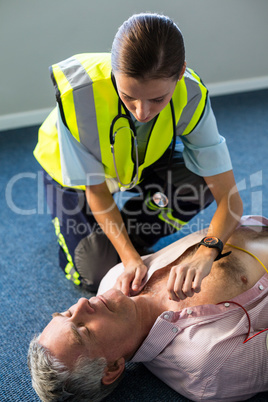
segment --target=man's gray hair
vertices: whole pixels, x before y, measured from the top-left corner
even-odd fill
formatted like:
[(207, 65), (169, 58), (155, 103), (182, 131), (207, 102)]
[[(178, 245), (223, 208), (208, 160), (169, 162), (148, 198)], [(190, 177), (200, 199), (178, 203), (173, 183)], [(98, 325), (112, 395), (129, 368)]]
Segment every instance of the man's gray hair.
[(105, 358), (90, 359), (89, 357), (82, 357), (78, 358), (72, 370), (68, 369), (65, 365), (52, 355), (48, 349), (39, 343), (40, 335), (34, 337), (30, 343), (28, 353), (28, 364), (31, 374), (33, 387), (42, 401), (47, 402), (58, 402), (62, 401), (85, 402), (92, 401), (96, 402), (100, 401), (112, 392), (121, 380), (122, 376), (113, 383), (109, 385), (103, 385), (102, 379), (107, 362)]

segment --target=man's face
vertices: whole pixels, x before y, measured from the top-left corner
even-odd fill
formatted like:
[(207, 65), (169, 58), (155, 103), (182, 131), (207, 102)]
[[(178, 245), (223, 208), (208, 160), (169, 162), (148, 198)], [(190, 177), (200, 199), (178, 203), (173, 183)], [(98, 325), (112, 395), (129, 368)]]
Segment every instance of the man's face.
[(137, 310), (134, 300), (126, 296), (119, 290), (112, 289), (100, 296), (93, 297), (89, 300), (85, 298), (81, 298), (78, 302), (63, 313), (55, 313), (52, 319), (42, 333), (39, 342), (50, 350), (50, 352), (70, 368), (80, 355), (92, 357), (105, 357), (109, 363), (120, 357), (126, 357), (134, 352), (138, 342), (139, 336), (139, 323), (137, 317)]

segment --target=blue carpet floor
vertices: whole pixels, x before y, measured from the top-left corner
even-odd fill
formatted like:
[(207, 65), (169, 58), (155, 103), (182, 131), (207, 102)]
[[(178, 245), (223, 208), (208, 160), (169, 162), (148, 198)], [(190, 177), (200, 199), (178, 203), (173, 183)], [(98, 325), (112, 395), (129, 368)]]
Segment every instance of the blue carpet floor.
[[(65, 279), (57, 265), (57, 246), (49, 214), (43, 202), (42, 185), (39, 172), (40, 168), (32, 155), (37, 139), (37, 127), (31, 127), (26, 129), (12, 130), (0, 133), (0, 249), (1, 253), (0, 266), (0, 401), (25, 401), (34, 402), (39, 400), (32, 389), (26, 362), (28, 344), (34, 333), (40, 332), (49, 320), (53, 311), (63, 311), (82, 296), (90, 297), (90, 294), (75, 287)], [(217, 119), (220, 132), (226, 137), (231, 155), (236, 179), (244, 204), (244, 214), (262, 214), (268, 216), (268, 167), (267, 156), (268, 134), (268, 90), (212, 98), (212, 105)], [(126, 401), (130, 402), (145, 401), (163, 402), (172, 401), (187, 402), (187, 399), (177, 394), (147, 371), (141, 364), (130, 364), (127, 369), (125, 380), (107, 401), (112, 402)], [(184, 232), (160, 240), (154, 249), (159, 249), (191, 231), (207, 226), (215, 210), (213, 203), (208, 209), (195, 218)], [(251, 401), (268, 402), (268, 393), (256, 395)]]

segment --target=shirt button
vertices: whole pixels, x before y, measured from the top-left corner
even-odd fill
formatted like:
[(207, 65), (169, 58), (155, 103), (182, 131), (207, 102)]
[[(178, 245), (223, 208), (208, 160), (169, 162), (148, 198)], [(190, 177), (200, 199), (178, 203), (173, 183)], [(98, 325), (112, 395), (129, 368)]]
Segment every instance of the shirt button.
[(262, 290), (264, 289), (264, 286), (263, 285), (259, 285), (259, 289)]
[(165, 314), (164, 317), (164, 319), (169, 319), (169, 314)]
[(188, 315), (192, 314), (193, 311), (191, 309), (187, 309), (187, 314), (190, 314)]
[(225, 303), (225, 305), (224, 303), (225, 307), (229, 307), (230, 305), (230, 303)]
[(178, 328), (177, 327), (173, 327), (172, 330), (173, 333), (177, 333), (178, 332)]

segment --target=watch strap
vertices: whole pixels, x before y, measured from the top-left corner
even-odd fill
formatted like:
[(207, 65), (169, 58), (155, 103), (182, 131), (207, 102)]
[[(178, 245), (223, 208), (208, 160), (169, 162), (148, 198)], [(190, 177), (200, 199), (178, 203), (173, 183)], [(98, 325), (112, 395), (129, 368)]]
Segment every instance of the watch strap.
[(233, 252), (231, 251), (227, 252), (222, 254), (221, 251), (216, 258), (215, 257), (214, 261), (217, 261), (224, 257), (225, 257), (231, 254)]

